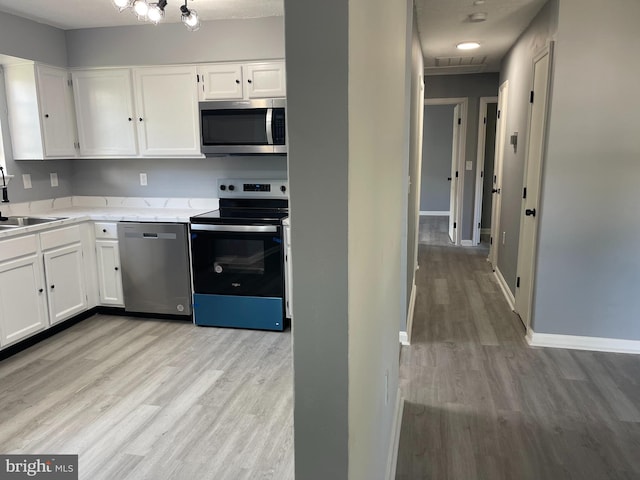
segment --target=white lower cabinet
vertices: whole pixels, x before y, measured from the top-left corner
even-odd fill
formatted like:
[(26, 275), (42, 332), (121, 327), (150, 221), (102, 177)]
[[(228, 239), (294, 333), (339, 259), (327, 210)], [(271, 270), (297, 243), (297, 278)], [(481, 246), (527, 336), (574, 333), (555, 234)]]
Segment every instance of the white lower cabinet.
[(44, 281), (41, 256), (36, 253), (25, 257), (0, 263), (0, 318), (1, 346), (12, 344), (44, 329), (48, 326), (46, 306), (46, 294), (44, 290)]
[(83, 254), (81, 242), (49, 251), (44, 253), (45, 274), (50, 318), (50, 325), (58, 323), (86, 310), (88, 306), (85, 288)]
[(119, 306), (124, 306), (118, 242), (117, 240), (96, 240), (97, 268), (98, 273), (99, 295), (100, 304), (104, 305)]

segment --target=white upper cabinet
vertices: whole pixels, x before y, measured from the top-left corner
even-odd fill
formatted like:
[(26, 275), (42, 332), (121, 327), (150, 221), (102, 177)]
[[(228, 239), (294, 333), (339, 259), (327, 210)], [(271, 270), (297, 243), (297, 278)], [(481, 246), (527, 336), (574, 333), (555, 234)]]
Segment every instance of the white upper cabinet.
[(247, 98), (263, 98), (282, 97), (286, 96), (286, 87), (285, 62), (268, 62), (270, 63), (251, 64), (245, 65), (245, 75), (246, 79), (245, 86)]
[(198, 74), (199, 92), (200, 100), (225, 99), (243, 99), (243, 89), (242, 64), (215, 64), (213, 65), (203, 65), (198, 67)]
[(75, 102), (78, 127), (80, 150), (81, 156), (137, 156), (137, 150), (135, 116), (132, 97), (132, 85), (130, 69), (117, 69), (77, 71), (72, 72), (73, 89)]
[(199, 97), (200, 101), (213, 100), (235, 100), (261, 98), (274, 98), (286, 96), (286, 85), (285, 64), (284, 60), (272, 62), (242, 64), (236, 63), (202, 65), (198, 67), (199, 85)]
[(9, 122), (14, 159), (19, 160), (58, 158), (74, 158), (76, 154), (76, 130), (72, 95), (68, 72), (63, 69), (34, 64), (5, 65), (5, 81)]
[(137, 116), (136, 121), (141, 155), (148, 156), (172, 156), (201, 155), (198, 114), (198, 96), (196, 88), (196, 66), (177, 66), (175, 67), (154, 67), (134, 69), (136, 109)]

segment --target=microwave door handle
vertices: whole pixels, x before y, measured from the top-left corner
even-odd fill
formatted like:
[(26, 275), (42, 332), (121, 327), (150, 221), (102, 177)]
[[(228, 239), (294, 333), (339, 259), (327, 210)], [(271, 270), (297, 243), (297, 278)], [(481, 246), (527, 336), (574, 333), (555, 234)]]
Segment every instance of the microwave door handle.
[(273, 108), (268, 108), (266, 114), (266, 132), (267, 144), (269, 145), (273, 145), (273, 137), (272, 124)]

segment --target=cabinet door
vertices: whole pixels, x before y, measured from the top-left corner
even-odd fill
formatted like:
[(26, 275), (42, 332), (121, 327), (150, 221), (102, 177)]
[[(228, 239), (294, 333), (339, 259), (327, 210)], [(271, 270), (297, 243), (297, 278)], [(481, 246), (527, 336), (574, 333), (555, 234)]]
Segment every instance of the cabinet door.
[(198, 67), (199, 85), (199, 94), (200, 100), (239, 99), (243, 99), (243, 89), (242, 64), (220, 64), (218, 65), (204, 65)]
[(63, 157), (67, 158), (76, 156), (75, 142), (76, 144), (75, 119), (73, 108), (72, 92), (69, 82), (69, 75), (66, 70), (42, 66), (37, 66), (38, 88), (43, 141), (44, 143), (45, 157)]
[(198, 99), (195, 67), (165, 67), (139, 68), (134, 70), (136, 98), (138, 135), (141, 153), (150, 156), (168, 156), (201, 155), (199, 129)]
[(81, 156), (137, 156), (136, 132), (133, 109), (131, 76), (129, 69), (110, 69), (93, 71), (77, 71), (72, 73), (73, 88), (75, 103)]
[(246, 98), (259, 98), (282, 97), (286, 97), (286, 87), (285, 62), (268, 62), (270, 63), (252, 64), (245, 65), (245, 78)]
[(49, 315), (51, 325), (87, 310), (87, 300), (84, 275), (84, 269), (82, 251), (82, 245), (78, 243), (46, 252), (44, 258), (46, 285), (48, 293)]
[(96, 245), (100, 303), (103, 305), (112, 305), (123, 306), (122, 277), (121, 279), (119, 248), (117, 240), (97, 240)]
[(6, 262), (0, 264), (0, 322), (1, 342), (3, 346), (16, 342), (47, 327), (46, 298), (44, 287), (41, 263), (37, 254)]

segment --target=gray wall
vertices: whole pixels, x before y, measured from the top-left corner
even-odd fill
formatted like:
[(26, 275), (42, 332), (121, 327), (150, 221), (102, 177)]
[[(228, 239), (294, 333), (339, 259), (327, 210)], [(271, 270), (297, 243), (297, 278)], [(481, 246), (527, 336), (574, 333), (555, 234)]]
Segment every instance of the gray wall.
[(637, 292), (640, 281), (640, 257), (637, 246), (640, 230), (640, 215), (636, 212), (640, 199), (640, 144), (638, 137), (640, 130), (640, 98), (637, 93), (640, 70), (640, 30), (636, 22), (640, 16), (640, 2), (633, 0), (614, 0), (604, 3), (593, 0), (560, 2), (558, 37), (555, 52), (555, 66), (547, 152), (544, 168), (533, 329), (537, 332), (640, 340), (640, 297)]
[(348, 3), (344, 0), (330, 0), (322, 3), (310, 0), (285, 0), (285, 16), (289, 150), (290, 210), (293, 226), (292, 243), (295, 322), (293, 321), (295, 453), (295, 477), (309, 480), (346, 479), (348, 474), (348, 340), (349, 336), (348, 295), (348, 189), (349, 168), (348, 119)]
[[(4, 80), (4, 76), (0, 74), (0, 123), (2, 130), (3, 146), (7, 172), (15, 176), (10, 182), (8, 190), (11, 202), (25, 202), (71, 195), (71, 168), (65, 160), (25, 161), (14, 162), (12, 154), (8, 126)], [(64, 31), (15, 16), (0, 12), (0, 54), (8, 55), (58, 66), (66, 66), (67, 58)], [(33, 188), (28, 190), (23, 189), (22, 174), (30, 174)], [(58, 174), (59, 187), (51, 188), (49, 174), (53, 172)]]
[[(534, 56), (553, 38), (557, 30), (558, 0), (551, 0), (542, 9), (503, 60), (500, 84), (508, 79), (509, 87), (506, 121), (506, 131), (508, 136), (515, 132), (519, 133), (518, 141), (519, 147), (515, 153), (507, 138), (504, 151), (502, 192), (501, 229), (497, 266), (512, 292), (515, 292), (522, 195), (524, 168), (527, 140), (529, 113), (529, 95), (532, 85), (533, 68), (532, 64)], [(502, 232), (506, 232), (504, 245), (502, 241)]]
[(492, 205), (492, 190), (493, 186), (492, 181), (494, 167), (495, 155), (496, 128), (497, 118), (497, 103), (493, 103), (487, 105), (487, 116), (485, 146), (485, 153), (483, 185), (483, 198), (481, 218), (481, 228), (489, 229), (491, 227)]
[[(273, 178), (286, 178), (286, 156), (246, 157), (225, 156), (201, 159), (128, 159), (102, 160), (81, 160), (73, 161), (72, 180), (74, 195), (118, 196), (128, 197), (175, 197), (206, 198), (217, 197), (217, 179), (238, 177)], [(148, 186), (140, 186), (139, 173), (147, 173)]]
[(451, 184), (447, 177), (451, 177), (453, 133), (453, 123), (454, 105), (429, 105), (424, 107), (424, 147), (422, 157), (422, 171), (420, 211), (450, 211), (450, 198)]
[(105, 66), (152, 65), (274, 59), (284, 58), (284, 21), (282, 17), (263, 18), (239, 20), (225, 20), (204, 22), (198, 32), (190, 32), (181, 24), (142, 25), (71, 30), (66, 32), (66, 37), (68, 52), (68, 62), (70, 67), (96, 67)]
[(473, 170), (465, 170), (462, 217), (461, 240), (471, 240), (473, 233), (475, 187), (475, 176), (477, 149), (477, 141), (479, 106), (479, 99), (483, 96), (489, 97), (498, 95), (498, 74), (494, 73), (485, 74), (426, 76), (426, 98), (445, 98), (468, 97), (469, 101), (467, 116), (466, 161), (473, 161)]
[[(406, 69), (407, 27), (410, 3), (405, 0), (333, 0), (321, 3), (309, 0), (285, 0), (286, 43), (290, 147), (289, 152), (289, 176), (291, 184), (292, 247), (294, 296), (296, 319), (294, 323), (295, 431), (296, 477), (307, 480), (383, 479), (388, 453), (398, 379), (398, 338), (402, 283), (401, 268), (401, 231), (408, 214), (403, 208), (406, 144)], [(385, 376), (389, 385), (389, 396), (385, 396)]]

